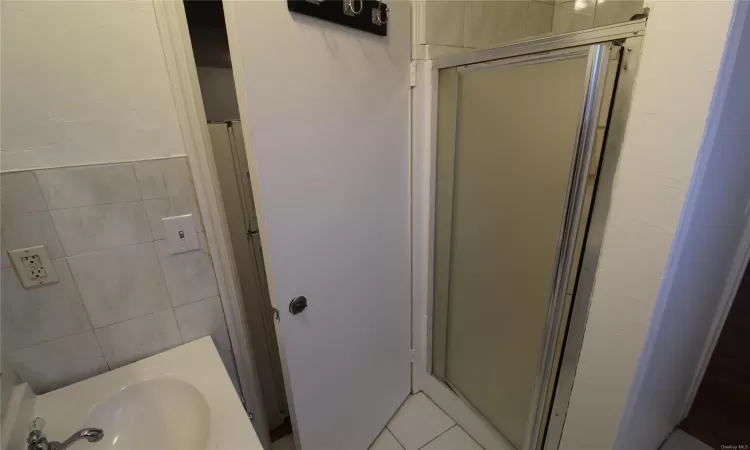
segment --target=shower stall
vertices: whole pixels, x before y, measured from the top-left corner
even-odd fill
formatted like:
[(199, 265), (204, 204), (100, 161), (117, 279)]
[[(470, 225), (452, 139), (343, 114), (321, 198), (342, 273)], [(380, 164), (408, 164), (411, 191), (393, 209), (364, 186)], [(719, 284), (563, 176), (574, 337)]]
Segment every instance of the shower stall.
[(465, 417), (468, 410), (476, 417), (464, 428), (482, 430), (484, 448), (558, 449), (585, 326), (602, 236), (645, 24), (635, 22), (540, 39), (435, 60), (432, 67), (432, 138), (425, 164), (429, 216), (427, 262), (427, 310), (425, 370), (430, 381), (424, 390), (450, 414)]

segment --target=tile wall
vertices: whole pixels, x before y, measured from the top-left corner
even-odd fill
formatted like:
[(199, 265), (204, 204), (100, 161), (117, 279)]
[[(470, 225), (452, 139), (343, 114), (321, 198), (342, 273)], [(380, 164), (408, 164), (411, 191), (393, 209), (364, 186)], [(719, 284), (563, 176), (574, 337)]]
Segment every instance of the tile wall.
[(562, 1), (558, 0), (555, 5), (552, 32), (558, 34), (576, 31), (629, 21), (632, 16), (643, 12), (644, 1), (632, 0), (568, 0)]
[(447, 53), (449, 48), (458, 49), (473, 49), (490, 47), (527, 36), (551, 32), (555, 3), (551, 0), (493, 0), (489, 1), (479, 0), (425, 0), (423, 6), (424, 24), (423, 43), (447, 48), (440, 53)]
[(482, 0), (423, 0), (424, 28), (420, 43), (437, 47), (439, 50), (433, 53), (438, 55), (473, 49), (492, 47), (523, 38), (551, 33), (558, 34), (628, 21), (633, 14), (642, 12), (643, 0)]
[[(159, 160), (6, 173), (1, 175), (0, 258), (0, 281), (3, 357), (19, 375), (39, 394), (127, 364), (201, 337), (211, 335), (233, 380), (236, 372), (218, 288), (203, 229), (187, 158), (179, 157)], [(60, 283), (23, 289), (5, 251), (45, 244)], [(193, 213), (201, 250), (172, 255), (166, 249), (161, 217)]]

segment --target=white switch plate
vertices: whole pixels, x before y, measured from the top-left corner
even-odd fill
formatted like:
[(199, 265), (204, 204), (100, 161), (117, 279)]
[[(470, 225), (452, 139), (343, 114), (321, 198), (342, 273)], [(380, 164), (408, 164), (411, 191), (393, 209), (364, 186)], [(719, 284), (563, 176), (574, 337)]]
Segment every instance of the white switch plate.
[(200, 248), (193, 220), (192, 214), (163, 218), (162, 221), (170, 254), (176, 254), (199, 249)]
[(45, 247), (41, 245), (38, 246), (8, 251), (9, 256), (15, 268), (21, 282), (25, 288), (29, 288), (47, 284), (57, 283), (59, 280)]

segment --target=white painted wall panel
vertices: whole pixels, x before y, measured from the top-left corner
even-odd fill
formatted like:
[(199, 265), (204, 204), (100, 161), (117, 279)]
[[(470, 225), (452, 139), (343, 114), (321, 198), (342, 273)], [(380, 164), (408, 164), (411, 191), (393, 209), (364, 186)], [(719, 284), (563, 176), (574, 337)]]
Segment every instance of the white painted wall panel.
[(622, 419), (628, 396), (646, 340), (671, 249), (707, 120), (734, 3), (729, 0), (694, 2), (656, 0), (650, 16), (623, 148), (615, 181), (610, 213), (608, 217), (585, 336), (561, 444), (561, 450), (597, 450), (613, 448), (618, 427)]
[(0, 75), (2, 92), (1, 167), (2, 171), (136, 160), (185, 154), (152, 4), (148, 1), (37, 2), (33, 1), (2, 1), (2, 71)]
[(722, 296), (732, 292), (727, 282), (738, 252), (741, 262), (746, 249), (740, 245), (747, 225), (746, 207), (750, 196), (750, 178), (746, 175), (750, 162), (749, 142), (750, 94), (746, 81), (750, 80), (750, 4), (739, 1), (726, 51), (706, 133), (680, 227), (651, 324), (651, 329), (635, 382), (630, 394), (629, 407), (619, 431), (616, 448), (622, 450), (656, 448), (682, 419), (683, 409), (714, 321), (721, 312)]

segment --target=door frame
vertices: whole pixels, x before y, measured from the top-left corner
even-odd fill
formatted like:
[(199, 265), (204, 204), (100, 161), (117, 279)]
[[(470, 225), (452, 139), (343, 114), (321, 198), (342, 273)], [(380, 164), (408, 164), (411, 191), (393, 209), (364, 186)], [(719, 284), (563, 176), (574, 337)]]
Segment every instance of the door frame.
[(249, 404), (252, 410), (248, 412), (260, 441), (265, 448), (270, 448), (270, 439), (253, 352), (250, 343), (245, 314), (242, 304), (238, 274), (234, 263), (232, 247), (215, 165), (208, 126), (201, 94), (184, 5), (181, 0), (152, 0), (174, 102), (185, 148), (198, 199), (199, 208), (203, 218), (210, 255), (216, 276), (234, 358), (237, 368), (242, 399), (246, 410)]
[[(433, 296), (432, 289), (435, 184), (437, 139), (438, 69), (490, 61), (529, 54), (616, 41), (621, 42), (626, 49), (623, 53), (609, 124), (607, 154), (603, 157), (590, 226), (598, 228), (600, 241), (609, 208), (609, 200), (626, 124), (642, 39), (645, 33), (645, 19), (610, 26), (516, 43), (497, 48), (453, 55), (429, 61), (418, 61), (416, 65), (416, 85), (413, 94), (412, 139), (412, 300), (413, 304), (412, 325), (414, 356), (412, 387), (414, 393), (423, 391), (486, 449), (510, 450), (514, 447), (483, 417), (431, 373)], [(578, 290), (585, 293), (574, 303), (562, 357), (550, 417), (557, 416), (556, 424), (550, 420), (544, 450), (556, 450), (561, 437), (583, 338), (599, 251), (592, 241), (587, 243), (583, 258), (588, 259), (591, 269), (588, 277), (581, 274)], [(532, 448), (541, 448), (539, 443)]]
[[(255, 357), (257, 371), (261, 388), (261, 393), (266, 420), (269, 430), (282, 425), (286, 414), (286, 403), (283, 391), (283, 381), (280, 371), (279, 353), (275, 343), (274, 315), (268, 297), (259, 238), (255, 216), (253, 199), (249, 179), (246, 175), (247, 167), (244, 139), (240, 120), (209, 122), (208, 126), (211, 137), (215, 163), (230, 234), (231, 245), (234, 250), (233, 256), (239, 279), (244, 311), (257, 312), (246, 316), (248, 332)], [(272, 336), (273, 341), (268, 340)]]
[[(736, 295), (750, 262), (750, 218), (747, 214), (750, 210), (750, 205), (745, 209), (746, 221), (721, 294), (718, 301), (712, 323), (706, 337), (705, 343), (689, 389), (686, 394), (679, 419), (681, 421), (687, 417), (689, 413), (705, 374), (718, 341), (734, 302)], [(723, 59), (733, 58), (741, 51), (740, 38), (740, 33), (750, 33), (750, 31), (739, 30), (736, 22), (730, 29)], [(717, 84), (712, 109), (721, 110), (726, 99), (728, 82), (722, 82), (722, 78), (727, 77), (720, 74)], [(745, 18), (744, 27), (750, 26), (750, 6), (745, 2), (736, 2), (733, 21), (740, 21)], [(715, 132), (716, 125), (712, 125), (711, 117), (709, 117), (706, 133), (707, 137), (711, 131)], [(699, 160), (695, 167), (701, 167)], [(723, 62), (721, 71), (725, 70)]]

